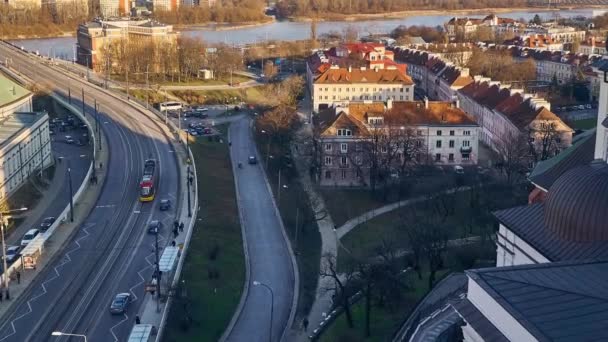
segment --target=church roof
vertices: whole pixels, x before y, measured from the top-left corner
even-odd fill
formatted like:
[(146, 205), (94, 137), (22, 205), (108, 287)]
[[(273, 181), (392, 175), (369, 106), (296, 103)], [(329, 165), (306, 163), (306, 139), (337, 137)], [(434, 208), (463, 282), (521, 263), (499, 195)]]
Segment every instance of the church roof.
[(466, 271), (467, 275), (474, 281), (534, 337), (537, 341), (593, 341), (608, 340), (608, 330), (605, 325), (608, 320), (608, 261), (590, 261), (586, 262), (564, 262), (481, 269)]

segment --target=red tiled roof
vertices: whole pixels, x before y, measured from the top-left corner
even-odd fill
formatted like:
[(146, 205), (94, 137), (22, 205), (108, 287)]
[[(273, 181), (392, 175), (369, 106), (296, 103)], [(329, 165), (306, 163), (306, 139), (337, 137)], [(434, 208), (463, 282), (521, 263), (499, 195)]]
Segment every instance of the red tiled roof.
[(335, 68), (330, 68), (316, 78), (315, 83), (327, 84), (338, 83), (344, 84), (359, 83), (401, 84), (412, 85), (413, 83), (412, 79), (397, 69), (382, 69), (372, 70), (368, 69), (364, 70), (354, 68), (350, 71), (345, 68), (333, 69)]

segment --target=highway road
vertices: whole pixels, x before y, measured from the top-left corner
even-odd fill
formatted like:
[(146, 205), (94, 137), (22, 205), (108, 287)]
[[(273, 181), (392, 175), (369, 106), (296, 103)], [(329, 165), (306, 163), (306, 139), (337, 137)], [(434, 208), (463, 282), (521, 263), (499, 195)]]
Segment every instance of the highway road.
[(286, 240), (285, 240), (270, 190), (266, 185), (264, 171), (261, 164), (250, 165), (247, 161), (250, 155), (256, 155), (255, 146), (249, 125), (251, 121), (247, 117), (232, 123), (230, 128), (231, 154), (233, 165), (243, 163), (243, 169), (235, 169), (239, 196), (239, 207), (243, 220), (249, 258), (250, 276), (249, 290), (242, 310), (226, 341), (269, 342), (269, 334), (271, 295), (267, 289), (261, 286), (253, 286), (253, 281), (259, 281), (269, 286), (274, 294), (274, 311), (272, 335), (271, 341), (279, 341), (288, 324), (294, 296), (294, 269)]
[[(179, 190), (176, 161), (171, 146), (159, 127), (137, 110), (93, 87), (82, 83), (77, 86), (85, 88), (88, 116), (93, 114), (92, 102), (95, 97), (101, 109), (100, 123), (110, 145), (102, 147), (110, 150), (109, 165), (104, 165), (108, 172), (95, 208), (91, 212), (65, 249), (39, 276), (19, 300), (15, 308), (0, 324), (0, 341), (50, 341), (52, 331), (86, 334), (89, 341), (125, 341), (134, 322), (134, 317), (142, 303), (144, 281), (149, 281), (152, 271), (154, 238), (146, 232), (147, 223), (153, 219), (164, 220), (165, 226), (161, 239), (162, 246), (170, 243), (167, 238), (176, 211), (159, 212), (157, 206), (158, 198), (171, 198), (175, 204)], [(74, 88), (77, 81), (51, 69), (5, 45), (0, 45), (0, 60), (11, 59), (14, 67), (40, 85), (49, 87), (59, 94), (66, 96), (68, 83), (72, 85), (72, 94), (77, 93)], [(160, 182), (155, 203), (141, 204), (138, 199), (138, 186), (143, 170), (143, 163), (146, 158), (156, 158), (160, 166)], [(112, 316), (108, 311), (111, 300), (117, 292), (132, 292), (134, 300), (127, 314)], [(64, 338), (56, 337), (51, 341), (68, 341)], [(80, 109), (81, 104), (73, 99), (75, 106)]]

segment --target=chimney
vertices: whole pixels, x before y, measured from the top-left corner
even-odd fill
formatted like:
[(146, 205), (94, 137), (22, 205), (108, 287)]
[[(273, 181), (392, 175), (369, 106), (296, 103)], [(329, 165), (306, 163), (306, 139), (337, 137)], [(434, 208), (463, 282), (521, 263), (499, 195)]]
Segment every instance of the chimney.
[(349, 65), (348, 70), (349, 73), (352, 72), (352, 66), (350, 66)]
[(386, 103), (387, 110), (391, 110), (393, 107), (393, 100), (389, 98)]
[(425, 109), (428, 109), (429, 107), (429, 100), (427, 96), (424, 97)]
[(460, 76), (465, 77), (470, 76), (470, 72), (469, 68), (460, 68)]

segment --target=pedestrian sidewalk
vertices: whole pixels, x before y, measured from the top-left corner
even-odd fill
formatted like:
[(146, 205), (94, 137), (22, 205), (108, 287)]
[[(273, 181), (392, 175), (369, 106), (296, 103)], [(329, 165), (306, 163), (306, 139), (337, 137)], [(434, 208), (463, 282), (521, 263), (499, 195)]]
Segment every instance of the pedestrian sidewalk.
[[(105, 180), (106, 174), (105, 169), (96, 169), (95, 173), (98, 179), (98, 183), (94, 185), (90, 183), (88, 179), (82, 179), (87, 185), (79, 200), (74, 203), (74, 222), (67, 220), (63, 221), (45, 243), (41, 255), (37, 260), (36, 269), (32, 270), (21, 269), (19, 278), (12, 279), (9, 285), (10, 293), (10, 304), (6, 305), (6, 300), (0, 303), (0, 321), (2, 321), (11, 314), (13, 308), (19, 307), (17, 304), (28, 298), (22, 294), (27, 294), (28, 287), (40, 275), (47, 265), (51, 264), (55, 259), (61, 255), (59, 252), (63, 250), (79, 230), (78, 229), (87, 218), (90, 212), (95, 206)], [(96, 166), (101, 162), (106, 165), (109, 156), (106, 149), (97, 152), (97, 157)], [(57, 199), (44, 196), (36, 207), (41, 207), (40, 214), (48, 206), (48, 202)], [(65, 180), (61, 182), (56, 182), (58, 187), (60, 188), (65, 186)], [(57, 169), (54, 176), (65, 175), (65, 172), (58, 173)], [(104, 134), (102, 136), (102, 143), (107, 145)], [(55, 177), (52, 182), (55, 183)]]
[[(321, 250), (320, 271), (326, 268), (326, 260), (323, 256), (331, 256), (337, 259), (338, 249), (338, 242), (334, 223), (325, 206), (324, 200), (315, 189), (309, 171), (306, 167), (304, 158), (294, 158), (302, 186), (309, 198), (309, 201), (314, 212), (327, 212), (326, 216), (321, 220), (317, 221), (318, 228), (321, 235), (322, 246)], [(296, 324), (290, 335), (290, 340), (305, 341), (309, 339), (309, 331), (316, 329), (325, 318), (326, 314), (331, 310), (332, 302), (332, 292), (325, 290), (333, 287), (333, 280), (329, 277), (323, 277), (319, 275), (316, 291), (316, 296), (308, 316), (308, 331), (304, 330), (303, 323)], [(296, 152), (292, 146), (292, 153), (294, 156)]]
[[(412, 198), (389, 204), (382, 207), (373, 209), (362, 214), (354, 218), (349, 220), (341, 226), (336, 229), (338, 239), (341, 239), (352, 230), (359, 225), (380, 215), (390, 212), (399, 208), (422, 202), (429, 200), (429, 195), (423, 195), (418, 197)], [(449, 189), (432, 195), (447, 194), (453, 194), (459, 192), (471, 190), (471, 186), (464, 186)]]

